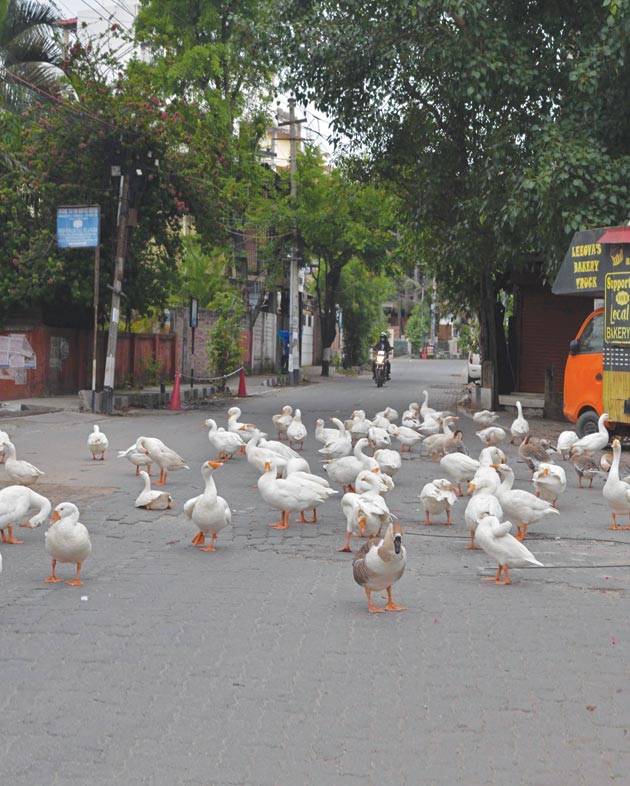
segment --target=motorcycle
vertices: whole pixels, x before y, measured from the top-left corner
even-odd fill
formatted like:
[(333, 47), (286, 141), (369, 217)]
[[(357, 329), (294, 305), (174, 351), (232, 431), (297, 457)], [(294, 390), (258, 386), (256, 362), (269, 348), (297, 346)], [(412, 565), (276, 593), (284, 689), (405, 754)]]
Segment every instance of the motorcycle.
[(379, 350), (374, 361), (374, 379), (378, 388), (382, 387), (387, 378), (387, 353), (383, 350)]

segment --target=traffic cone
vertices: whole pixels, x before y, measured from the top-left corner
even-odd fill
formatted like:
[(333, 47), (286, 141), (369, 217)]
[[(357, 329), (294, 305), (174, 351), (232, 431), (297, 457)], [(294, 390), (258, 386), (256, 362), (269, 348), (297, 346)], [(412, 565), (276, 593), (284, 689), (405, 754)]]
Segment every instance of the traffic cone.
[(247, 397), (244, 368), (241, 367), (240, 374), (239, 385), (238, 390), (237, 397)]
[(168, 407), (169, 410), (181, 410), (180, 381), (180, 373), (176, 371), (175, 376), (174, 384), (170, 400)]

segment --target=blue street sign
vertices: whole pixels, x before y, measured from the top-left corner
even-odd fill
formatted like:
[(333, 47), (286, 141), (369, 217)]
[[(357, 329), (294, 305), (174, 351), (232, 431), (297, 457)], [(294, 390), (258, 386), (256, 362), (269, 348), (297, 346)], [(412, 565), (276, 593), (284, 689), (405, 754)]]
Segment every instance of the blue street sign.
[(97, 247), (99, 243), (99, 226), (100, 210), (99, 206), (69, 206), (57, 208), (57, 248), (82, 248)]

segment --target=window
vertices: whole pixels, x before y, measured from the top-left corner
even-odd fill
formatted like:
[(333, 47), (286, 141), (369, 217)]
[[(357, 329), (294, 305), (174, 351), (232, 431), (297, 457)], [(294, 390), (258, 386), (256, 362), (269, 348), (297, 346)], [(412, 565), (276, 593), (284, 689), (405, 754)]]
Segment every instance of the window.
[(603, 351), (604, 319), (603, 312), (595, 316), (585, 327), (579, 339), (577, 354), (582, 354), (599, 353)]

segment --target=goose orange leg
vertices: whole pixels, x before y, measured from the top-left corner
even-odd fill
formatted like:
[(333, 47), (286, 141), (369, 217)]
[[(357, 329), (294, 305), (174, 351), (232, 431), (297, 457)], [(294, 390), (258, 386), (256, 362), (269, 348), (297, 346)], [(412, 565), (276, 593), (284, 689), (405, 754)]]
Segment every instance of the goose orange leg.
[(76, 574), (74, 579), (66, 581), (66, 584), (73, 586), (83, 586), (83, 582), (79, 579), (81, 568), (81, 564), (79, 561), (77, 564), (77, 569)]
[(2, 542), (5, 543), (17, 545), (25, 543), (21, 540), (14, 539), (13, 534), (13, 526), (9, 525), (6, 529), (8, 530), (8, 538), (3, 529), (1, 533), (2, 538)]
[(216, 550), (215, 549), (214, 543), (216, 539), (217, 535), (214, 531), (211, 536), (211, 543), (207, 546), (206, 546), (200, 549), (203, 551), (208, 551), (212, 552)]
[(346, 552), (351, 553), (350, 542), (351, 536), (351, 532), (347, 532), (346, 536), (346, 540), (343, 547), (340, 549), (338, 549), (338, 552)]
[(203, 532), (199, 531), (194, 537), (191, 542), (195, 545), (198, 546), (202, 546), (205, 542), (205, 537)]
[(160, 470), (160, 474), (159, 479), (154, 485), (158, 486), (159, 485), (164, 485), (166, 484), (167, 474), (167, 470), (161, 468)]
[(452, 525), (453, 523), (452, 519), (451, 518), (451, 514), (450, 509), (447, 509), (447, 517), (446, 524), (448, 525)]
[(400, 611), (407, 610), (407, 607), (400, 606), (393, 601), (392, 594), (391, 585), (385, 589), (387, 590), (388, 602), (384, 608), (388, 611)]
[(368, 601), (368, 608), (369, 612), (374, 613), (378, 613), (383, 612), (386, 610), (378, 606), (373, 603), (371, 599), (371, 590), (365, 587), (365, 591)]
[(528, 525), (526, 524), (518, 525), (517, 523), (517, 532), (516, 536), (515, 536), (517, 540), (521, 541), (525, 539), (527, 532)]
[(301, 512), (301, 518), (297, 520), (298, 522), (305, 523), (314, 523), (318, 521), (316, 508), (313, 508), (313, 518), (309, 519), (306, 519), (304, 515), (304, 511)]
[(289, 525), (289, 511), (282, 511), (281, 522), (277, 523), (273, 523), (269, 526), (279, 530), (283, 530), (288, 529)]
[(613, 512), (611, 513), (612, 517), (613, 523), (612, 525), (608, 527), (608, 529), (613, 530), (620, 530), (625, 528), (623, 527), (622, 527), (617, 524), (616, 517), (616, 513)]
[(425, 523), (427, 526), (431, 526), (432, 524), (432, 522), (430, 518), (430, 514), (429, 511), (425, 511)]
[(480, 548), (475, 545), (474, 538), (474, 531), (472, 530), (470, 531), (471, 535), (471, 540), (469, 545), (465, 547), (468, 550), (477, 550)]
[(45, 583), (58, 583), (63, 581), (55, 575), (56, 561), (54, 558), (52, 561), (51, 575), (45, 580)]

